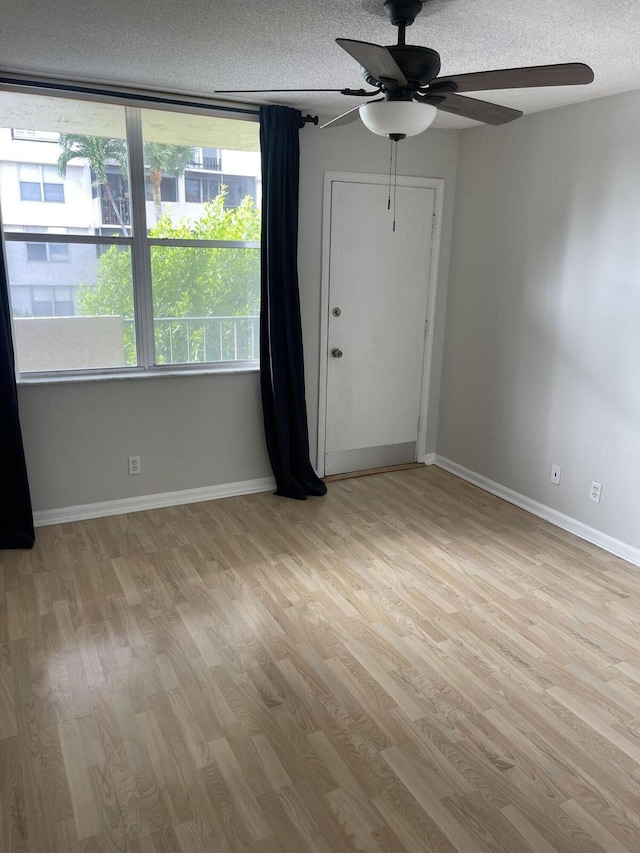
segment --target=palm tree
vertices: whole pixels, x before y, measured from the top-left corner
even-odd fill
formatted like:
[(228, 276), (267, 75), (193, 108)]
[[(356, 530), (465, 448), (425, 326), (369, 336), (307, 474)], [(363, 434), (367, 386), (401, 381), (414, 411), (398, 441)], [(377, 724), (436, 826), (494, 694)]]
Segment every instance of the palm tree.
[(127, 175), (127, 153), (125, 140), (79, 134), (70, 134), (60, 133), (60, 143), (62, 150), (57, 162), (59, 174), (64, 178), (69, 161), (79, 158), (87, 160), (96, 178), (96, 183), (102, 187), (102, 192), (111, 205), (118, 223), (122, 230), (124, 236), (129, 236), (128, 224), (123, 219), (121, 208), (117, 205), (108, 181), (107, 168), (109, 161), (116, 161), (125, 180)]
[(152, 189), (153, 199), (157, 223), (162, 216), (161, 185), (163, 175), (168, 173), (173, 175), (177, 178), (183, 174), (189, 164), (194, 162), (195, 150), (189, 147), (148, 142), (144, 146), (144, 155), (145, 163), (149, 168), (149, 176)]

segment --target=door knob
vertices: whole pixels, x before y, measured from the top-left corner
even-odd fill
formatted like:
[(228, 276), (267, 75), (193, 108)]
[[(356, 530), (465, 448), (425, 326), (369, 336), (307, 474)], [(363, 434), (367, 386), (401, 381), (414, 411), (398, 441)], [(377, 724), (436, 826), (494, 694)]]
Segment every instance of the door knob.
[(332, 348), (331, 353), (332, 357), (337, 358), (341, 358), (343, 354), (341, 349), (337, 348)]

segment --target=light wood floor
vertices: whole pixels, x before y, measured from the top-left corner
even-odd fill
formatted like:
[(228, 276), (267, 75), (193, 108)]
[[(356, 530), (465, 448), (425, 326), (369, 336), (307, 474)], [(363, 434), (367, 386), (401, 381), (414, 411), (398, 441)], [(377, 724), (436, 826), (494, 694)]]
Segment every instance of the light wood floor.
[(437, 469), (422, 468), (333, 483), (327, 498), (298, 503), (263, 494), (40, 529), (35, 550), (0, 554), (0, 848), (2, 852), (137, 851), (144, 853), (357, 851), (397, 853), (620, 853), (640, 850), (640, 572), (627, 564)]

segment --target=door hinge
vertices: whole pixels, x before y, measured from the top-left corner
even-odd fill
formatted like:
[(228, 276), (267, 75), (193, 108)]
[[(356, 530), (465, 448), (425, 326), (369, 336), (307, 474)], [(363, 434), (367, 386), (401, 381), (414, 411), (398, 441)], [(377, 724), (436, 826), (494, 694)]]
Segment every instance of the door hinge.
[(421, 430), (422, 426), (422, 419), (420, 416), (418, 419), (418, 434)]
[(431, 237), (433, 238), (436, 229), (437, 215), (434, 213), (432, 217), (432, 224)]
[(427, 337), (429, 332), (429, 322), (427, 319), (425, 322), (424, 334), (426, 338)]

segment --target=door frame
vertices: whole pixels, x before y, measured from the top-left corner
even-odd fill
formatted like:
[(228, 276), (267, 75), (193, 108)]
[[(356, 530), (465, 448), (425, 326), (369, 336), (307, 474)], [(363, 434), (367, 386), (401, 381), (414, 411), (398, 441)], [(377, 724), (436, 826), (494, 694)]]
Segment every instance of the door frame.
[[(390, 176), (370, 173), (326, 171), (324, 175), (323, 210), (322, 226), (321, 293), (320, 311), (321, 315), (319, 364), (319, 387), (316, 472), (322, 478), (325, 474), (327, 395), (327, 382), (329, 351), (329, 295), (331, 248), (331, 208), (333, 183), (359, 183), (388, 185)], [(434, 225), (432, 234), (430, 264), (426, 282), (429, 288), (426, 321), (428, 325), (425, 339), (418, 432), (416, 450), (418, 461), (424, 460), (426, 453), (428, 402), (433, 359), (434, 330), (444, 199), (445, 179), (404, 176), (397, 176), (397, 185), (430, 189), (434, 189)]]

